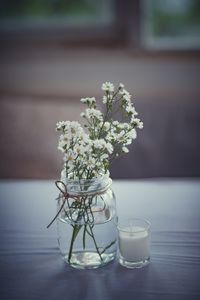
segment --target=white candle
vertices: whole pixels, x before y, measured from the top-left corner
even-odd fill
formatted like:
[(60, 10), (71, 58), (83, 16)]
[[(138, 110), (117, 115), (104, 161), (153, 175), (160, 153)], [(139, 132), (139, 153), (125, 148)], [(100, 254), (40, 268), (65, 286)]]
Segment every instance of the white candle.
[(150, 256), (150, 236), (148, 231), (145, 227), (135, 226), (131, 225), (123, 228), (124, 229), (119, 230), (119, 246), (120, 254), (123, 258), (125, 260), (131, 262), (136, 262), (143, 261), (147, 260)]

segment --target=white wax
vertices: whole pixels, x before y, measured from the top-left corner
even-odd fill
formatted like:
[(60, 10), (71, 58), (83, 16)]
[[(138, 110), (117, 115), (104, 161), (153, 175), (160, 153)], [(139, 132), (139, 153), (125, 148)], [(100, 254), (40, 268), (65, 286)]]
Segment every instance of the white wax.
[(137, 226), (133, 226), (130, 228), (131, 227), (126, 227), (123, 229), (124, 231), (119, 230), (119, 247), (121, 255), (125, 260), (133, 262), (143, 261), (149, 258), (150, 256), (150, 237), (148, 232), (145, 228)]

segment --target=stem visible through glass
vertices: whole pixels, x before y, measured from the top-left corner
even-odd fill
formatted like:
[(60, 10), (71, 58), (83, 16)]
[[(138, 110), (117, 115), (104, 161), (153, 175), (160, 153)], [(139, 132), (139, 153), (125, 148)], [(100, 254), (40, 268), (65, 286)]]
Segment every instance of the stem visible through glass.
[[(103, 260), (93, 232), (94, 223), (94, 219), (93, 212), (91, 207), (94, 196), (92, 196), (86, 203), (87, 197), (88, 196), (81, 198), (81, 203), (83, 203), (83, 207), (81, 204), (76, 206), (79, 210), (78, 215), (75, 222), (76, 222), (82, 218), (84, 218), (84, 220), (85, 224), (70, 224), (73, 228), (72, 236), (69, 250), (68, 259), (69, 264), (72, 256), (73, 248), (73, 246), (76, 238), (82, 226), (84, 226), (83, 233), (83, 249), (85, 249), (86, 245), (86, 233), (91, 237), (94, 243), (97, 252), (102, 262)], [(88, 215), (92, 215), (91, 217)], [(70, 206), (69, 209), (71, 208)]]

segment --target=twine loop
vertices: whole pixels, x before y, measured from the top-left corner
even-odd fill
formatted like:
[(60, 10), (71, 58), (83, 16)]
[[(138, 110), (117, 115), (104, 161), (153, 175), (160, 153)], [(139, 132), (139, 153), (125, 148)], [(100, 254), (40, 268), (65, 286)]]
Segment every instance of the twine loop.
[[(70, 193), (68, 193), (67, 187), (64, 183), (63, 181), (59, 180), (55, 182), (56, 187), (58, 188), (61, 194), (61, 195), (58, 196), (56, 200), (63, 199), (63, 202), (60, 208), (53, 219), (52, 220), (47, 226), (48, 229), (52, 224), (55, 221), (62, 210), (67, 200), (67, 202), (69, 209), (70, 207), (68, 199), (73, 199), (80, 202), (82, 201), (81, 196), (74, 195)], [(91, 213), (92, 217), (90, 221), (89, 218), (89, 216), (86, 221), (84, 215), (84, 219), (87, 223), (89, 221), (91, 224), (94, 220), (93, 213), (101, 212), (105, 210), (106, 206), (105, 202), (102, 198), (103, 204), (104, 204), (102, 208), (92, 210), (90, 206), (89, 208), (82, 207), (84, 211), (84, 209), (88, 216), (88, 212), (87, 212), (88, 210), (90, 215)], [(89, 196), (95, 197), (96, 196), (105, 194), (105, 193), (108, 189), (110, 185), (110, 184), (98, 192), (88, 192), (87, 191), (86, 198)]]

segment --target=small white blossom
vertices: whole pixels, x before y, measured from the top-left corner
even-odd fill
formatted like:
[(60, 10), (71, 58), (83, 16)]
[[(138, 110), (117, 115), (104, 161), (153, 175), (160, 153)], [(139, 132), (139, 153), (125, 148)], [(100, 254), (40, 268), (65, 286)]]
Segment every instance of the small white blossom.
[(105, 140), (101, 139), (97, 139), (93, 141), (93, 146), (97, 149), (101, 149), (105, 148), (106, 144)]
[(104, 130), (108, 131), (110, 128), (110, 122), (105, 122), (103, 126)]
[(123, 129), (118, 135), (117, 133), (116, 140), (119, 142), (124, 142), (126, 137), (125, 136), (125, 132)]
[(127, 123), (120, 123), (118, 126), (118, 128), (123, 129), (128, 129), (129, 128), (129, 124)]
[(85, 98), (81, 98), (80, 101), (85, 104), (87, 104), (87, 103), (91, 105), (96, 103), (96, 101), (95, 97), (89, 97)]
[(95, 159), (91, 157), (87, 160), (87, 165), (90, 169), (95, 167)]
[(95, 163), (95, 166), (100, 167), (98, 168), (102, 167), (102, 161), (99, 161)]
[(128, 105), (127, 105), (125, 109), (127, 112), (128, 113), (133, 114), (131, 115), (135, 114), (135, 108), (130, 104)]
[(81, 98), (80, 101), (81, 102), (85, 104), (86, 102), (87, 104), (87, 98)]
[(132, 121), (137, 128), (142, 129), (143, 127), (143, 122), (140, 122), (142, 121), (138, 118), (134, 118)]
[(59, 150), (64, 153), (65, 151), (64, 146), (65, 148), (66, 144), (64, 141), (59, 141), (58, 148), (57, 146), (58, 150)]
[(66, 130), (64, 131), (70, 132), (75, 135), (76, 135), (80, 134), (83, 130), (79, 122), (73, 121), (69, 124), (69, 127), (64, 129)]
[(111, 143), (107, 143), (106, 142), (105, 147), (109, 153), (110, 154), (114, 153), (113, 152), (113, 147)]
[(68, 134), (62, 134), (60, 137), (60, 142), (63, 142), (64, 144), (68, 144), (71, 138), (71, 133), (70, 135)]
[(105, 137), (108, 142), (111, 142), (115, 139), (114, 134), (113, 135), (110, 131), (106, 136), (107, 137)]
[(123, 145), (122, 150), (124, 153), (128, 153), (129, 151), (130, 150), (126, 147), (124, 146)]
[(75, 145), (74, 149), (77, 154), (79, 155), (83, 155), (86, 151), (87, 150), (85, 146), (83, 145)]
[(131, 96), (129, 92), (125, 90), (123, 90), (123, 99), (128, 102), (130, 102), (131, 98)]
[(66, 122), (64, 121), (59, 121), (61, 122), (57, 122), (56, 126), (56, 130), (59, 130), (65, 127), (66, 126)]
[(137, 135), (137, 133), (135, 129), (133, 128), (128, 134), (128, 139), (136, 139)]
[(91, 118), (95, 118), (101, 121), (103, 121), (103, 116), (100, 110), (99, 110), (92, 108), (88, 108), (85, 110), (85, 114), (86, 118), (90, 119)]
[(115, 120), (114, 122), (113, 120), (113, 125), (115, 126), (119, 125), (119, 121)]
[[(120, 95), (124, 95), (124, 89), (119, 89), (119, 93)], [(124, 99), (124, 96), (123, 97)]]
[(104, 95), (103, 98), (102, 102), (105, 104), (106, 104), (108, 100), (107, 96)]
[(108, 154), (102, 154), (100, 157), (101, 162), (102, 161), (108, 158), (109, 158)]
[(113, 84), (109, 82), (106, 82), (102, 84), (102, 90), (109, 92), (114, 92), (114, 85)]
[(73, 161), (76, 157), (76, 153), (71, 150), (67, 150), (69, 151), (65, 154), (64, 159), (65, 161), (70, 162), (68, 161)]
[(125, 144), (128, 145), (130, 145), (132, 143), (132, 139), (130, 138), (128, 138)]

